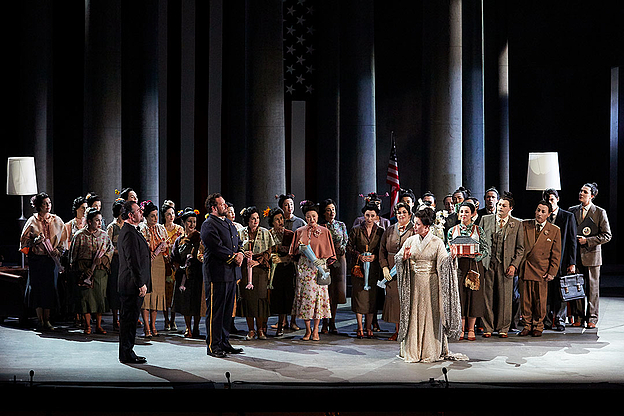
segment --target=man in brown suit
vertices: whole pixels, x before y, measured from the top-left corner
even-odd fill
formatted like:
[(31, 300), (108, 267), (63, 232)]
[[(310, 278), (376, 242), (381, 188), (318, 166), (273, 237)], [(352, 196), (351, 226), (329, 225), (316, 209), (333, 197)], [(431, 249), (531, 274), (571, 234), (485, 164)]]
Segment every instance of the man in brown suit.
[(525, 336), (530, 334), (535, 337), (542, 336), (544, 325), (543, 321), (547, 313), (548, 282), (553, 280), (560, 266), (561, 250), (561, 235), (559, 227), (547, 221), (549, 216), (552, 212), (552, 206), (548, 201), (542, 200), (538, 203), (535, 213), (535, 219), (523, 221), (523, 226), (525, 249), (524, 258), (520, 266), (520, 278), (521, 312), (524, 329), (517, 335)]

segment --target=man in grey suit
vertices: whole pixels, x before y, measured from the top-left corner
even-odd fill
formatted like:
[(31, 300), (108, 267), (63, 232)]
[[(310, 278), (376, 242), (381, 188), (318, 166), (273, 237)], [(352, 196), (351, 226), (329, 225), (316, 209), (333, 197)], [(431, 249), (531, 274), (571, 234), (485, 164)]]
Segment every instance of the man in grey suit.
[(493, 331), (497, 331), (500, 338), (507, 338), (512, 322), (514, 277), (517, 277), (519, 266), (524, 254), (524, 235), (522, 231), (521, 221), (511, 215), (515, 203), (511, 193), (505, 192), (497, 205), (497, 213), (486, 215), (482, 218), (481, 223), (491, 247), (490, 254), (482, 262), (485, 269), (484, 283), (485, 313), (483, 317), (484, 331), (483, 337), (487, 338), (491, 337)]
[(550, 202), (553, 210), (548, 219), (549, 222), (559, 227), (561, 235), (561, 257), (559, 269), (553, 281), (549, 282), (548, 296), (549, 312), (545, 320), (546, 326), (558, 331), (564, 331), (567, 312), (567, 302), (562, 301), (560, 289), (560, 277), (569, 274), (574, 274), (576, 271), (576, 238), (577, 228), (575, 219), (573, 214), (559, 207), (559, 196), (557, 190), (551, 188), (543, 191), (542, 196), (544, 200)]
[(597, 327), (599, 306), (599, 291), (600, 269), (602, 262), (601, 245), (610, 241), (612, 236), (608, 219), (605, 210), (597, 206), (592, 202), (599, 192), (596, 183), (586, 183), (581, 188), (579, 195), (580, 204), (570, 207), (569, 211), (574, 214), (577, 225), (577, 260), (578, 272), (584, 274), (586, 299), (577, 301), (577, 313), (581, 315), (590, 330)]

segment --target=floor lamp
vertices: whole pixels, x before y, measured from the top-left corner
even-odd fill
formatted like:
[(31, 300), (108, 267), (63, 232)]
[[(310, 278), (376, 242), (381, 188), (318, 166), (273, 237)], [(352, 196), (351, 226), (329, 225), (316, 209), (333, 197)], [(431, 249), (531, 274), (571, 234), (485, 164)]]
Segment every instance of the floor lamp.
[(541, 192), (549, 188), (560, 190), (561, 188), (560, 176), (558, 158), (558, 152), (535, 152), (529, 154), (527, 174), (526, 190), (537, 190)]
[[(21, 208), (21, 215), (19, 221), (25, 221), (23, 196), (38, 194), (37, 186), (35, 164), (34, 157), (9, 157), (7, 163), (7, 178), (6, 191), (7, 195), (15, 195), (20, 196)], [(25, 256), (22, 252), (22, 269), (25, 265)]]

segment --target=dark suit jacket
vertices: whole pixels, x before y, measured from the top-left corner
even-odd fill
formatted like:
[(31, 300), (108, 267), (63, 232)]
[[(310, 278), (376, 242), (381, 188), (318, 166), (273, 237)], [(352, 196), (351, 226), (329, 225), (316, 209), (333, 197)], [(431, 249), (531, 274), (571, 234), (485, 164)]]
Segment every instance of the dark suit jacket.
[(568, 211), (559, 208), (554, 224), (560, 228), (561, 236), (561, 260), (559, 274), (563, 275), (567, 274), (567, 268), (571, 265), (576, 265), (577, 237), (576, 239), (577, 228), (575, 219), (573, 214)]
[(497, 212), (488, 212), (487, 207), (486, 209), (485, 207), (478, 210), (477, 211), (478, 216), (475, 222), (477, 225), (481, 225), (481, 221), (484, 216), (489, 215), (495, 214)]
[(554, 276), (558, 273), (561, 257), (561, 235), (559, 227), (546, 221), (544, 228), (540, 233), (536, 242), (535, 238), (536, 230), (534, 219), (523, 221), (523, 225), (525, 252), (519, 275), (523, 280), (540, 281), (544, 281), (543, 277), (546, 273)]
[(202, 223), (201, 230), (201, 239), (205, 247), (203, 272), (205, 280), (213, 282), (232, 282), (241, 278), (241, 272), (235, 261), (235, 254), (242, 251), (242, 243), (239, 238), (236, 228), (228, 218), (222, 219), (210, 214), (207, 219)]
[[(598, 266), (602, 265), (601, 245), (610, 241), (612, 236), (607, 216), (606, 211), (592, 203), (586, 217), (585, 221), (581, 221), (581, 204), (569, 208), (569, 211), (575, 216), (577, 227), (577, 235), (586, 237), (588, 242), (584, 245), (578, 245), (580, 256), (580, 260), (583, 266)], [(582, 229), (586, 228), (580, 224), (587, 221), (592, 222), (598, 231), (589, 235), (583, 235)]]
[(121, 295), (138, 295), (140, 286), (146, 285), (149, 293), (151, 290), (151, 255), (148, 243), (136, 227), (127, 223), (121, 229), (118, 238), (117, 246), (119, 255), (119, 265), (118, 290)]

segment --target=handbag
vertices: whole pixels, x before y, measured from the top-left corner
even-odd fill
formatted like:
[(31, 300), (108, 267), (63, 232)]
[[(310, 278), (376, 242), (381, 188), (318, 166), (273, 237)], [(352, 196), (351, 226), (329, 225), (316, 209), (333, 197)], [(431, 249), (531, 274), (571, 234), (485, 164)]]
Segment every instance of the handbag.
[(584, 284), (584, 279), (582, 274), (571, 274), (573, 275), (560, 276), (560, 290), (561, 296), (563, 301), (568, 301), (582, 299), (585, 297)]
[(364, 277), (363, 272), (360, 265), (354, 265), (351, 272), (352, 276), (354, 276), (359, 278), (363, 278)]
[(478, 291), (480, 287), (480, 273), (474, 270), (469, 270), (465, 278), (465, 283), (464, 283), (466, 287), (474, 291)]

